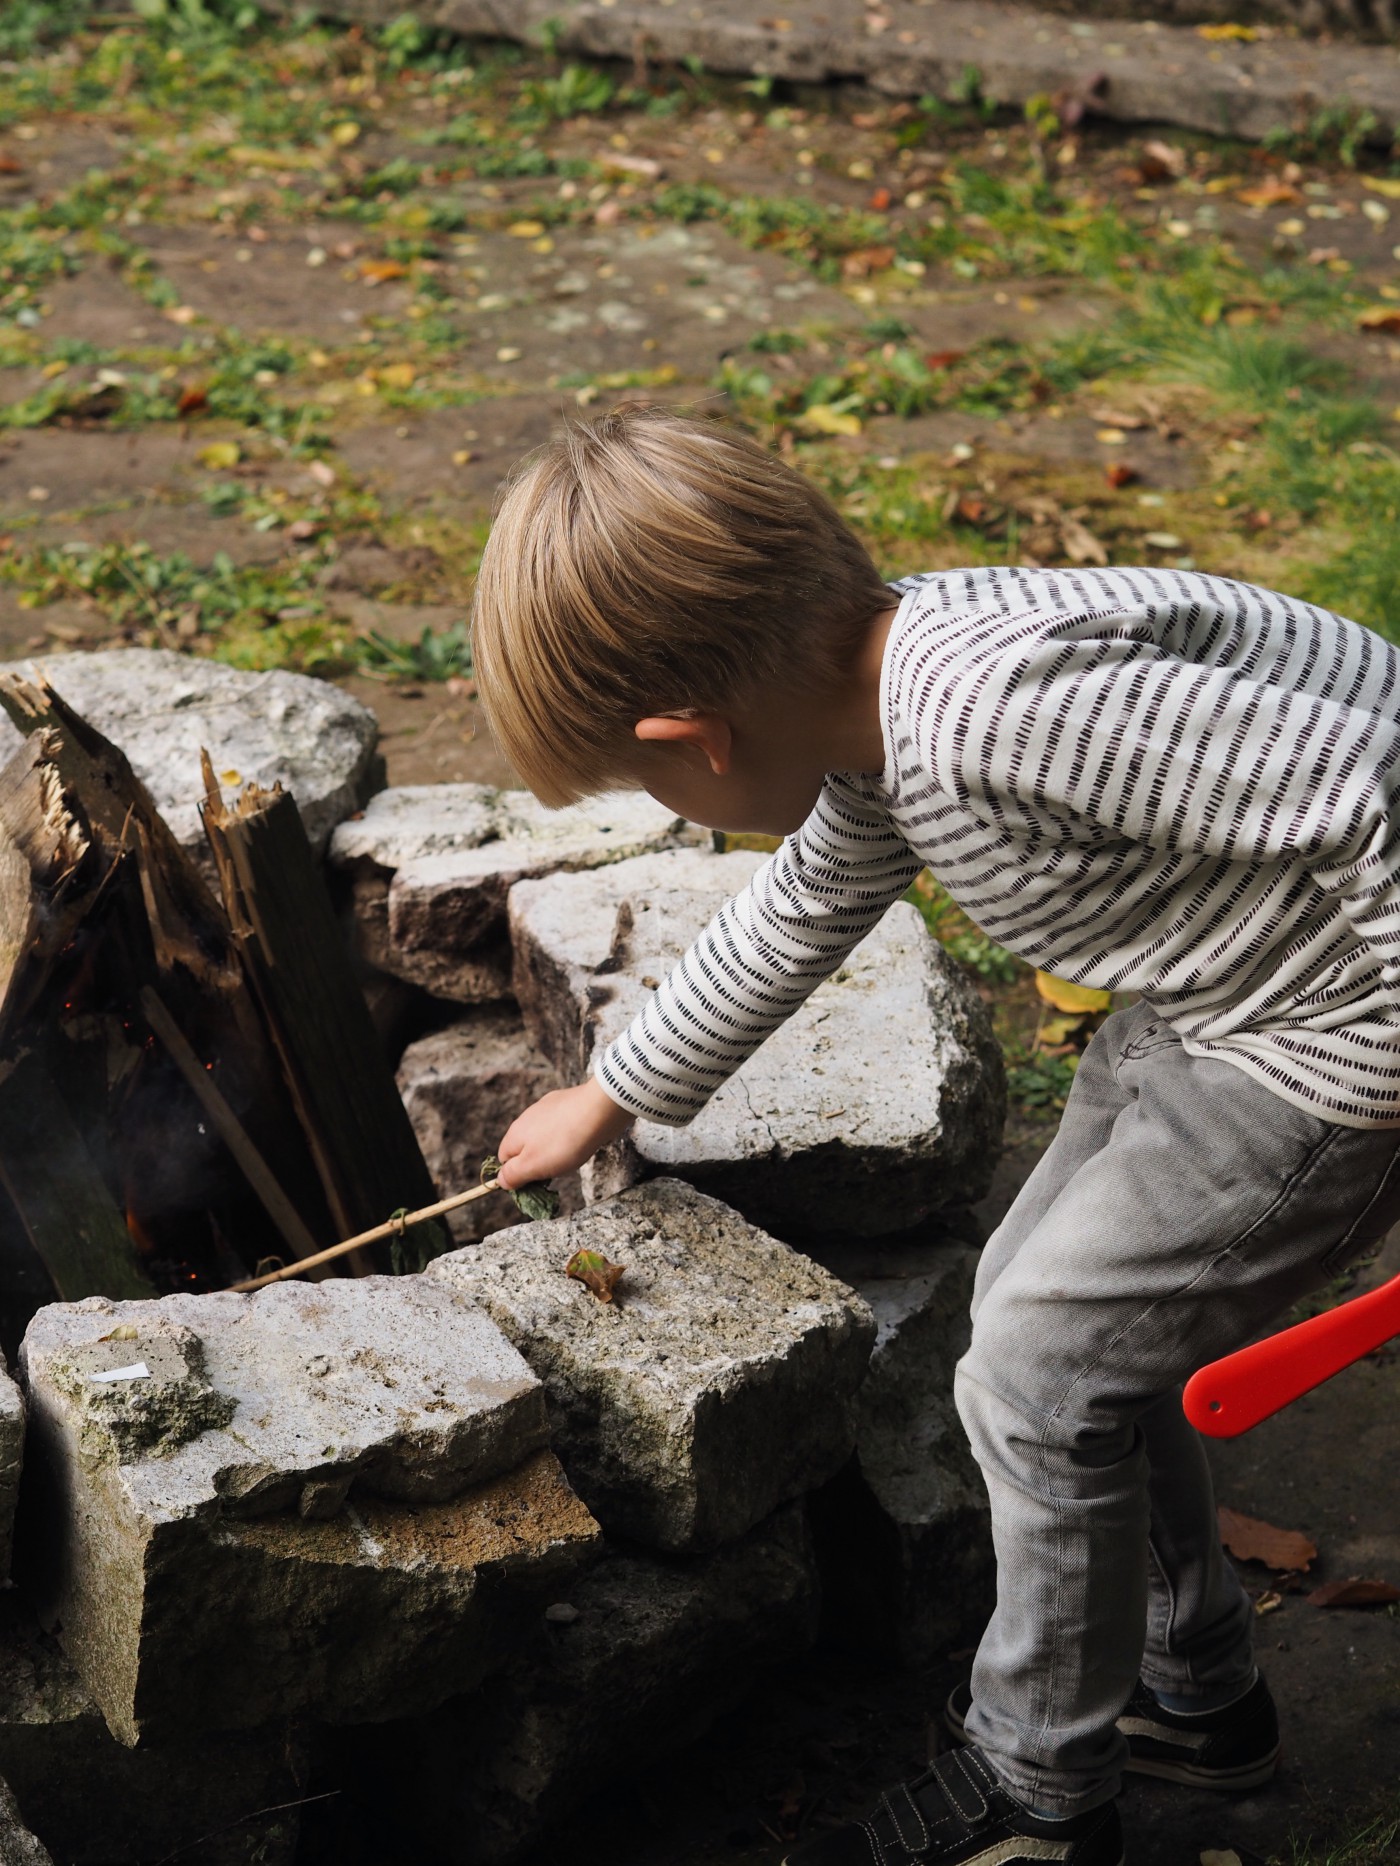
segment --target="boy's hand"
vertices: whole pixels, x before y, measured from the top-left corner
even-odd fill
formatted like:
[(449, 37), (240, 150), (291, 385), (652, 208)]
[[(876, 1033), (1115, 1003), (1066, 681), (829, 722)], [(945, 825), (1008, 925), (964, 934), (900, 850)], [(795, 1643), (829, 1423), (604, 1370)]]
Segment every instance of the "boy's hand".
[(612, 1100), (592, 1076), (578, 1086), (548, 1093), (530, 1106), (510, 1125), (497, 1150), (502, 1164), (498, 1182), (509, 1189), (554, 1177), (579, 1167), (603, 1146), (626, 1131), (635, 1117)]

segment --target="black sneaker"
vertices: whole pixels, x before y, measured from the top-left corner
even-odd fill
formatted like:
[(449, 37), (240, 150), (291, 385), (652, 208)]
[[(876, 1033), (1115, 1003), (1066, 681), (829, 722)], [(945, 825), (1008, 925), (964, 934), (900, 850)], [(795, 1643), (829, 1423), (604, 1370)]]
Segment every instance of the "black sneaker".
[(1111, 1802), (1060, 1822), (1033, 1817), (994, 1776), (976, 1745), (971, 1746), (938, 1758), (924, 1774), (885, 1793), (869, 1819), (852, 1823), (804, 1843), (787, 1856), (783, 1866), (914, 1866), (914, 1862), (941, 1862), (951, 1866), (1044, 1866), (1125, 1866), (1117, 1804)]
[[(1160, 1705), (1140, 1679), (1116, 1726), (1129, 1741), (1129, 1757), (1124, 1769), (1187, 1784), (1227, 1790), (1241, 1790), (1261, 1786), (1274, 1775), (1280, 1748), (1276, 1707), (1262, 1675), (1241, 1698), (1219, 1710), (1177, 1714)], [(945, 1704), (944, 1723), (956, 1739), (965, 1743), (964, 1725), (972, 1700), (969, 1680), (955, 1686)]]

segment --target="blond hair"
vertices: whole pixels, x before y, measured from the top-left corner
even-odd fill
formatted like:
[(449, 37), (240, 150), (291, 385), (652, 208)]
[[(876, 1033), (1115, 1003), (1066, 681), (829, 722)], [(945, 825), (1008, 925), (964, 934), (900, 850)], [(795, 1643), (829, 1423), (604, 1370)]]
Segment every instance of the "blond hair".
[(477, 583), (472, 618), (477, 684), (499, 747), (531, 790), (551, 808), (636, 780), (641, 749), (632, 728), (642, 717), (693, 712), (735, 713), (769, 687), (814, 693), (835, 686), (850, 665), (872, 619), (895, 600), (864, 547), (828, 500), (803, 476), (741, 433), (713, 421), (635, 404), (565, 430), (518, 465), (500, 492)]

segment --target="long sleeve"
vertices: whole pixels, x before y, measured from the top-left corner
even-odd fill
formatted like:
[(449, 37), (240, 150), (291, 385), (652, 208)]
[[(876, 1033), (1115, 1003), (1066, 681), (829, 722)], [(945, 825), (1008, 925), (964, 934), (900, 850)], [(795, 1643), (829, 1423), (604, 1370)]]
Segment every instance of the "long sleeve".
[(807, 820), (754, 874), (746, 887), (724, 904), (624, 1032), (596, 1058), (594, 1074), (611, 1098), (637, 1115), (668, 1125), (684, 1126), (763, 1041), (831, 974), (909, 885), (923, 865), (893, 825), (886, 810), (848, 777), (831, 774)]
[(1373, 636), (1361, 641), (1376, 665), (1357, 671), (1351, 701), (1258, 680), (1230, 665), (1202, 665), (1170, 651), (1133, 619), (1116, 627), (1101, 619), (1091, 632), (1041, 629), (944, 690), (919, 747), (942, 784), (990, 828), (1052, 844), (1057, 824), (1068, 844), (1113, 838), (1177, 855), (1221, 858), (1243, 864), (1300, 863), (1380, 960), (1389, 983), (1400, 981), (1400, 731), (1379, 705), (1394, 683), (1393, 653)]

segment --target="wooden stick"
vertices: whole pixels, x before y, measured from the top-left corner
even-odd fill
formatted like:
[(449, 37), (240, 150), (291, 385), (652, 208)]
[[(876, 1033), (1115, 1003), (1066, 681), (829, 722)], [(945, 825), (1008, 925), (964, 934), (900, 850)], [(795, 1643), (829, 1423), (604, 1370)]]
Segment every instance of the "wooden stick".
[(371, 1243), (404, 1232), (413, 1225), (433, 1219), (493, 1192), (508, 1190), (495, 1179), (416, 1211), (403, 1214), (314, 1255), (270, 1273), (229, 1286), (236, 1292), (253, 1291), (275, 1282), (293, 1277)]
[(145, 1016), (242, 1171), (249, 1184), (295, 1257), (304, 1261), (317, 1255), (317, 1242), (285, 1192), (156, 991), (148, 985), (140, 991), (140, 1002)]

